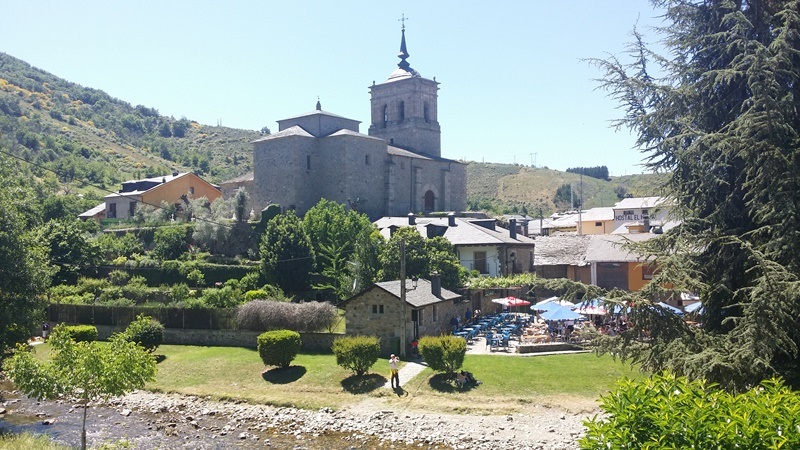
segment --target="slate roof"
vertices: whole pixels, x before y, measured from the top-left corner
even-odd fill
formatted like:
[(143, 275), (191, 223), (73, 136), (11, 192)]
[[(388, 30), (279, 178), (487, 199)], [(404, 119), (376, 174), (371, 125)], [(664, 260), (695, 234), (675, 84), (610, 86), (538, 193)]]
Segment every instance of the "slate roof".
[(652, 208), (661, 204), (666, 200), (664, 197), (634, 197), (632, 198), (626, 198), (615, 204), (614, 209), (635, 209), (646, 208), (644, 209)]
[(99, 213), (105, 211), (106, 204), (104, 202), (78, 215), (79, 218), (84, 217), (90, 218), (93, 217)]
[(646, 233), (636, 233), (638, 234), (616, 235), (594, 235), (590, 236), (590, 243), (586, 251), (585, 261), (590, 262), (638, 262), (646, 260), (639, 255), (632, 253), (624, 248), (624, 244), (630, 242), (641, 242), (658, 237), (658, 234)]
[(536, 238), (536, 248), (534, 254), (534, 266), (577, 265), (575, 266), (586, 265), (585, 259), (586, 253), (590, 240), (590, 236), (586, 235), (581, 236), (577, 235), (563, 234), (565, 235), (543, 236)]
[[(431, 281), (424, 279), (418, 279), (417, 289), (410, 289), (413, 283), (409, 280), (406, 280), (406, 302), (414, 307), (421, 307), (446, 301), (451, 301), (461, 298), (461, 295), (443, 288), (441, 288), (441, 295), (437, 297), (431, 291)], [(399, 299), (401, 284), (400, 280), (376, 283), (375, 286), (384, 290)]]
[(251, 141), (251, 143), (263, 142), (264, 141), (291, 136), (298, 136), (314, 138), (314, 136), (298, 125), (295, 125), (279, 132), (262, 137), (255, 140)]
[(249, 181), (253, 181), (254, 179), (254, 172), (249, 172), (245, 174), (235, 178), (223, 182), (220, 184), (226, 184), (239, 183)]
[[(477, 224), (490, 222), (494, 220), (480, 219), (465, 220), (460, 218), (455, 218), (455, 226), (448, 226), (449, 217), (415, 217), (416, 223), (415, 227), (422, 237), (428, 238), (428, 227), (439, 227), (435, 234), (442, 236), (455, 246), (504, 245), (534, 245), (535, 241), (518, 232), (516, 238), (511, 238), (509, 230), (495, 226), (494, 230)], [(384, 217), (373, 222), (385, 237), (390, 237), (390, 227), (402, 227), (409, 226), (409, 217)]]

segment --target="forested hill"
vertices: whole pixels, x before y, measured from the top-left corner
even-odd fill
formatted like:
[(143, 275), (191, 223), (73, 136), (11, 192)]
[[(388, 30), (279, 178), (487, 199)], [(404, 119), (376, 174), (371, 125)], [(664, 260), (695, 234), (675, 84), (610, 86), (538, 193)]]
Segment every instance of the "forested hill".
[[(259, 136), (260, 132), (202, 125), (187, 118), (164, 117), (152, 106), (133, 106), (102, 91), (69, 82), (6, 54), (0, 52), (0, 150), (55, 170), (65, 187), (77, 179), (114, 190), (125, 180), (159, 175), (176, 170), (193, 170), (215, 183), (251, 171), (252, 153), (250, 141)], [(83, 189), (84, 185), (74, 183), (73, 189)]]

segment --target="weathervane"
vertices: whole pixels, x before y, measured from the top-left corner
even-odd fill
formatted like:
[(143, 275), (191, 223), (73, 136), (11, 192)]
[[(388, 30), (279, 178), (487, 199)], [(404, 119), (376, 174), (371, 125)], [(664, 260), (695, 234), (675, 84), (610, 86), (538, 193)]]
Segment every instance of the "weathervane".
[(404, 14), (401, 14), (401, 19), (399, 19), (397, 20), (401, 22), (401, 30), (404, 30), (405, 28), (405, 21), (410, 19), (406, 18), (405, 18)]

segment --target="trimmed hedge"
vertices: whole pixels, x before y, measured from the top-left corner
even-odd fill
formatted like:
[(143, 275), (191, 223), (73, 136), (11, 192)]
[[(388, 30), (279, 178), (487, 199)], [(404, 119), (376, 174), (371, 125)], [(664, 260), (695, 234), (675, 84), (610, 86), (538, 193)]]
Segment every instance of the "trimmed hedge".
[(260, 357), (266, 366), (277, 366), (283, 368), (287, 368), (300, 351), (302, 343), (299, 333), (289, 330), (277, 330), (265, 332), (257, 337), (257, 346)]
[(333, 342), (332, 349), (338, 365), (353, 372), (359, 376), (366, 374), (373, 365), (377, 362), (380, 351), (380, 339), (375, 336), (369, 336), (357, 335), (338, 338)]
[(141, 314), (119, 335), (126, 341), (136, 343), (140, 345), (146, 350), (153, 353), (163, 342), (164, 326), (160, 323), (151, 317)]
[(453, 375), (463, 364), (466, 351), (466, 341), (462, 338), (450, 335), (443, 336), (425, 336), (420, 339), (418, 343), (418, 350), (430, 368), (438, 372), (443, 372), (449, 375)]
[(89, 342), (96, 341), (98, 337), (98, 331), (96, 327), (91, 325), (75, 325), (69, 326), (61, 324), (54, 329), (54, 334), (57, 329), (59, 333), (64, 333), (76, 342)]

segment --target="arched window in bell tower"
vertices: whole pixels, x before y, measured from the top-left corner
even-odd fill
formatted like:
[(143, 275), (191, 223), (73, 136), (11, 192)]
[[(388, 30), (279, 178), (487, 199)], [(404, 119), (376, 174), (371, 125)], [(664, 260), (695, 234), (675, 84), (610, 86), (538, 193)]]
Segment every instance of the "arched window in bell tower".
[(405, 106), (403, 101), (399, 101), (398, 116), (398, 122), (403, 122), (405, 117)]
[(430, 121), (430, 112), (429, 105), (426, 101), (424, 104), (423, 111), (424, 121), (427, 123), (431, 122)]
[(424, 196), (424, 211), (434, 211), (435, 209), (435, 196), (432, 190), (427, 190)]
[(388, 121), (388, 106), (386, 105), (383, 106), (382, 117), (382, 128), (386, 128)]

